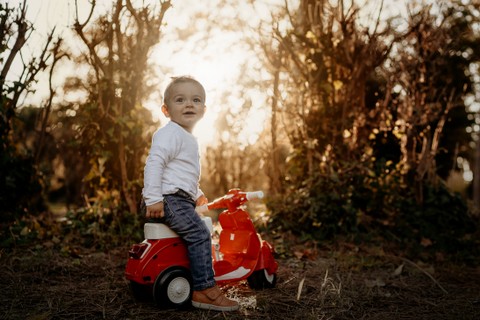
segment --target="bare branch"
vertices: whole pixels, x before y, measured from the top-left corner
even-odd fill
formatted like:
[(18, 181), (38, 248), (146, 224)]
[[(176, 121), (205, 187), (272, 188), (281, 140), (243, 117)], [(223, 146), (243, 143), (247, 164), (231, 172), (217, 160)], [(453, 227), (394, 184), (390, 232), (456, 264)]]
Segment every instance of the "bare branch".
[(14, 60), (17, 55), (23, 47), (26, 42), (28, 32), (32, 32), (33, 28), (26, 20), (26, 0), (24, 0), (19, 14), (16, 18), (14, 22), (17, 26), (17, 37), (15, 42), (5, 62), (0, 75), (0, 84), (2, 88), (4, 83), (4, 82)]

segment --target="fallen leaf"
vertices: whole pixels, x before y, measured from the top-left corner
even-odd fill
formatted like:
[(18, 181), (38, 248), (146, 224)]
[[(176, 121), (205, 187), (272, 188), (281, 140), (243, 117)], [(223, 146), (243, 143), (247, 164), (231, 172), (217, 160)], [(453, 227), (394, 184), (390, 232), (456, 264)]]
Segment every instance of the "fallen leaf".
[(422, 238), (421, 240), (421, 244), (423, 247), (427, 247), (432, 245), (433, 244), (431, 240), (427, 238)]
[(298, 251), (294, 251), (294, 253), (293, 253), (297, 259), (302, 259), (304, 255), (305, 254), (301, 251), (300, 251), (296, 250)]
[(300, 300), (300, 298), (303, 287), (305, 279), (305, 277), (303, 278), (302, 279), (299, 284), (297, 294), (297, 300)]
[(384, 287), (386, 284), (384, 280), (380, 278), (376, 278), (375, 280), (371, 280), (367, 279), (365, 281), (366, 286), (369, 288), (378, 287)]
[(404, 266), (404, 264), (401, 264), (401, 265), (397, 267), (393, 273), (394, 276), (398, 276), (402, 274)]

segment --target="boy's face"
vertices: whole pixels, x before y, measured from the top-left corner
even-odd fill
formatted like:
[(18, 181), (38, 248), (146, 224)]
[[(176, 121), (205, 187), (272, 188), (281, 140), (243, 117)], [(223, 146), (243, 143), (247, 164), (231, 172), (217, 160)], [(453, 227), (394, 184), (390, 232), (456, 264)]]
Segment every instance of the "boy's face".
[(203, 116), (206, 110), (205, 101), (205, 95), (202, 87), (193, 82), (183, 82), (173, 85), (170, 89), (169, 98), (162, 107), (163, 113), (173, 121), (181, 126), (186, 130), (191, 133), (195, 125)]

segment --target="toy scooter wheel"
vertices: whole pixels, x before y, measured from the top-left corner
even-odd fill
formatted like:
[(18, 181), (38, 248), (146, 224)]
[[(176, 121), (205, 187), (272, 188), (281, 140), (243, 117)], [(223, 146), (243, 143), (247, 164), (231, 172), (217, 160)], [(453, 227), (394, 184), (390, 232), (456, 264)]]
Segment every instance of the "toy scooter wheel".
[(160, 306), (166, 308), (172, 307), (175, 308), (183, 308), (189, 306), (191, 302), (192, 292), (192, 279), (189, 271), (183, 268), (175, 268), (166, 271), (159, 275), (155, 282), (153, 289), (153, 294), (155, 302)]
[(269, 288), (274, 288), (277, 280), (277, 276), (275, 273), (271, 274), (270, 275), (266, 269), (261, 269), (263, 270), (258, 270), (253, 272), (247, 279), (249, 286), (253, 289), (259, 290)]

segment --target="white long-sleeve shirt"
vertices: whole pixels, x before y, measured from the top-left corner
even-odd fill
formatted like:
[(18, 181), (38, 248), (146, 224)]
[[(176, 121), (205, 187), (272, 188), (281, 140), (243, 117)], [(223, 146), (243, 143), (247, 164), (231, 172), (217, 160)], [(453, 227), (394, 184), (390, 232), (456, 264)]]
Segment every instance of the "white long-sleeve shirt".
[(200, 160), (198, 143), (195, 137), (179, 125), (174, 122), (170, 121), (167, 125), (161, 128), (154, 133), (151, 147), (144, 170), (144, 181), (143, 196), (147, 206), (163, 201), (163, 195), (168, 194), (172, 194), (181, 189), (186, 192), (194, 199), (198, 199), (203, 193), (199, 187), (200, 171)]

